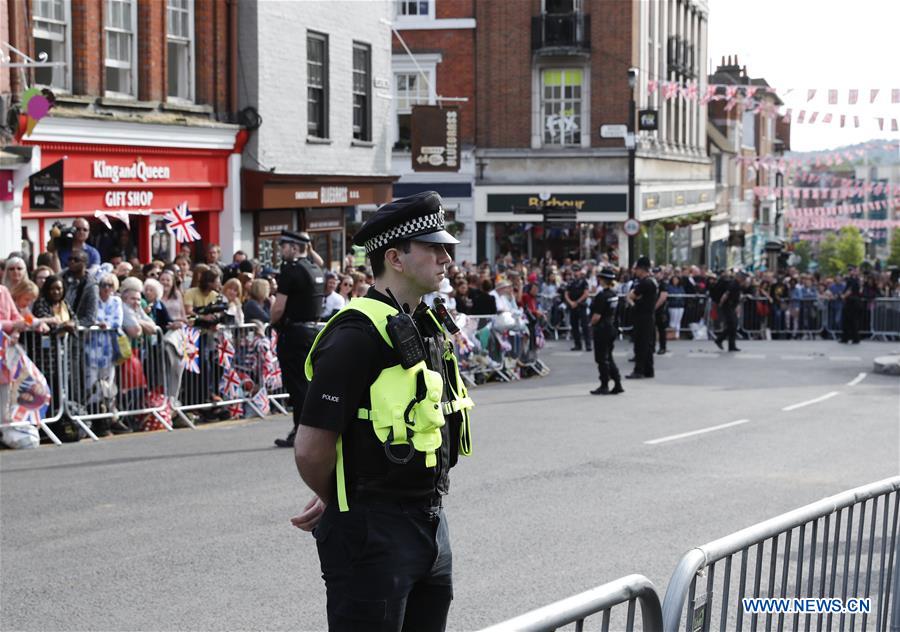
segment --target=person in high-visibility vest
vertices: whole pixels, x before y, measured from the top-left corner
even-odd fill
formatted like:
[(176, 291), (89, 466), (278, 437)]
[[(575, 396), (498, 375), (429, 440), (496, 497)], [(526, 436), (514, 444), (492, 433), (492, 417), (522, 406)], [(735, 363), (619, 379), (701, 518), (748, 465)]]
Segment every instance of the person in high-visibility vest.
[(291, 523), (314, 534), (326, 586), (328, 626), (331, 631), (401, 630), (430, 631), (444, 630), (452, 597), (451, 548), (441, 500), (448, 490), (448, 473), (460, 454), (471, 454), (469, 411), (473, 405), (460, 376), (454, 349), (444, 333), (456, 331), (452, 319), (438, 300), (432, 308), (421, 302), (422, 296), (437, 290), (451, 261), (448, 246), (459, 242), (445, 231), (443, 204), (438, 193), (426, 192), (384, 204), (357, 233), (353, 242), (366, 248), (376, 281), (364, 297), (355, 298), (329, 321), (314, 342), (304, 367), (310, 382), (295, 445), (295, 457), (300, 476), (316, 495)]

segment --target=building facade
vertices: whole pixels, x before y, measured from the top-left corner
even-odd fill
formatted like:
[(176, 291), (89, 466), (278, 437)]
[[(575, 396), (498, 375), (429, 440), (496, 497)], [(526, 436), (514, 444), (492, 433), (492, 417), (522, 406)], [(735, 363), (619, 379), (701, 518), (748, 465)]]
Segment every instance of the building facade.
[[(678, 0), (655, 2), (604, 2), (600, 0), (500, 0), (476, 4), (477, 34), (477, 128), (475, 213), (478, 259), (489, 259), (508, 252), (536, 258), (549, 249), (557, 257), (599, 258), (602, 254), (624, 263), (629, 259), (623, 224), (628, 217), (629, 159), (621, 126), (628, 126), (632, 98), (636, 110), (656, 110), (658, 129), (638, 132), (636, 141), (634, 211), (646, 239), (636, 241), (637, 247), (661, 259), (669, 247), (667, 233), (655, 227), (674, 218), (696, 217), (700, 230), (692, 230), (683, 259), (702, 259), (708, 236), (699, 217), (715, 210), (714, 190), (706, 148), (705, 110), (695, 98), (666, 99), (650, 87), (664, 81), (696, 85), (701, 94), (705, 88), (707, 8), (705, 2)], [(600, 129), (605, 125), (619, 126), (614, 138), (604, 138)]]
[[(474, 205), (475, 155), (475, 41), (476, 35), (475, 0), (398, 0), (392, 3), (393, 12), (392, 79), (394, 88), (391, 108), (392, 172), (401, 177), (393, 186), (394, 197), (401, 197), (428, 190), (434, 190), (441, 194), (451, 228), (461, 243), (455, 247), (455, 259), (459, 261), (475, 261)], [(412, 152), (412, 108), (418, 105), (438, 106), (452, 113), (458, 124), (459, 159), (455, 169), (425, 171)]]
[(394, 5), (386, 0), (365, 3), (365, 10), (356, 2), (271, 2), (248, 0), (239, 2), (240, 106), (254, 122), (243, 160), (242, 247), (267, 263), (278, 264), (277, 236), (282, 229), (307, 230), (328, 267), (340, 269), (349, 247), (348, 241), (367, 210), (392, 199), (391, 152), (391, 23)]
[(26, 88), (48, 89), (55, 99), (55, 108), (28, 133), (25, 112), (8, 119), (7, 130), (21, 146), (30, 149), (30, 171), (37, 171), (63, 161), (63, 203), (60, 209), (32, 208), (25, 178), (3, 223), (39, 251), (45, 248), (52, 223), (81, 216), (91, 222), (91, 239), (105, 257), (132, 252), (144, 260), (150, 257), (153, 234), (162, 231), (161, 216), (185, 202), (193, 216), (202, 239), (193, 245), (198, 251), (210, 243), (220, 243), (226, 255), (236, 248), (239, 236), (240, 160), (242, 137), (236, 124), (235, 62), (236, 4), (210, 0), (5, 0), (10, 27), (5, 52), (18, 67), (10, 68), (8, 102), (14, 106)]

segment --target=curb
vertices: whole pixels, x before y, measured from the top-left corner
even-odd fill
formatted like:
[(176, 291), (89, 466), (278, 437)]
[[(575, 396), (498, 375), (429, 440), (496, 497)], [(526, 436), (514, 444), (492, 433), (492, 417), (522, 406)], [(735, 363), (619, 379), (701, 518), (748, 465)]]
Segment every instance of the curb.
[(892, 355), (888, 356), (882, 356), (875, 358), (873, 372), (888, 375), (896, 375), (900, 376), (900, 355)]

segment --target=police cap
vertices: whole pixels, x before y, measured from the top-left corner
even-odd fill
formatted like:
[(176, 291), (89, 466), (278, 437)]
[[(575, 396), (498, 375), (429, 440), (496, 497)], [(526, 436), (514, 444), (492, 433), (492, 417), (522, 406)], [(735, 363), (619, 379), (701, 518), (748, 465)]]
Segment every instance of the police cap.
[(642, 256), (638, 258), (635, 267), (643, 269), (648, 270), (650, 269), (651, 265), (650, 259), (646, 256)]
[(368, 219), (354, 238), (354, 244), (365, 247), (367, 254), (401, 240), (411, 240), (431, 243), (458, 244), (458, 240), (445, 230), (445, 218), (441, 196), (433, 191), (428, 191), (395, 200), (382, 206)]
[(307, 233), (303, 232), (297, 232), (285, 230), (282, 230), (279, 240), (279, 243), (292, 243), (302, 245), (310, 244), (311, 239)]
[(614, 269), (610, 267), (605, 267), (600, 270), (597, 276), (604, 279), (613, 280), (617, 277)]

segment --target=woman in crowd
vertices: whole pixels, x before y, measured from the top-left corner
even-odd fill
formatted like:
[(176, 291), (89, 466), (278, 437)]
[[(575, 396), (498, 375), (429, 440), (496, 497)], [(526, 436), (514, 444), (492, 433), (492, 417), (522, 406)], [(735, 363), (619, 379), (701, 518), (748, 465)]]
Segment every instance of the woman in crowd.
[[(107, 273), (101, 279), (99, 285), (99, 299), (97, 304), (96, 329), (92, 329), (84, 334), (85, 340), (84, 344), (86, 360), (85, 382), (81, 385), (86, 395), (85, 399), (90, 413), (100, 412), (104, 407), (108, 413), (115, 408), (115, 364), (119, 351), (117, 336), (123, 322), (123, 311), (121, 298), (115, 294), (119, 284), (118, 278), (112, 273)], [(105, 436), (111, 431), (117, 434), (132, 431), (127, 425), (117, 419), (111, 423), (95, 419), (93, 430), (97, 436)]]
[(668, 289), (668, 306), (670, 326), (674, 329), (676, 341), (680, 338), (680, 334), (681, 324), (685, 309), (684, 300), (685, 291), (681, 281), (680, 276), (673, 274), (667, 283)]
[(464, 275), (458, 275), (455, 287), (456, 312), (468, 314), (473, 313), (473, 302), (469, 295), (469, 289), (467, 280)]
[(34, 317), (40, 319), (48, 325), (52, 331), (62, 328), (70, 332), (74, 332), (77, 325), (72, 312), (64, 297), (65, 292), (62, 279), (56, 275), (50, 275), (46, 280), (40, 290), (39, 295), (32, 308)]
[(222, 286), (222, 293), (228, 305), (226, 312), (232, 319), (232, 321), (235, 325), (240, 326), (244, 324), (244, 319), (241, 282), (236, 278), (231, 278)]
[(32, 305), (39, 296), (39, 290), (37, 285), (26, 278), (11, 289), (11, 295), (18, 311), (26, 321), (33, 321)]
[(352, 276), (348, 274), (340, 276), (340, 280), (337, 291), (344, 300), (346, 305), (350, 300), (354, 283)]
[(27, 279), (26, 266), (23, 259), (17, 256), (12, 256), (6, 260), (2, 284), (10, 291), (18, 284)]
[(179, 287), (179, 283), (176, 276), (176, 271), (171, 269), (165, 269), (161, 274), (159, 278), (159, 282), (162, 288), (162, 294), (160, 299), (165, 307), (171, 321), (179, 326), (186, 323), (186, 314), (183, 295)]
[(164, 332), (180, 325), (172, 320), (167, 308), (162, 300), (164, 290), (162, 285), (157, 279), (149, 278), (144, 281), (143, 289), (145, 298), (149, 308), (149, 316), (158, 327)]
[(32, 276), (34, 282), (39, 289), (42, 288), (48, 277), (52, 275), (53, 271), (51, 267), (45, 266), (38, 266), (35, 270)]
[(193, 267), (193, 269), (190, 275), (190, 284), (188, 288), (183, 290), (185, 294), (190, 290), (199, 286), (204, 273), (210, 270), (210, 266), (200, 263)]
[(269, 290), (269, 286), (268, 282), (262, 279), (254, 279), (250, 286), (249, 297), (244, 303), (243, 308), (244, 322), (252, 322), (269, 323), (270, 319), (270, 308), (268, 300)]
[(365, 275), (359, 272), (352, 273), (353, 283), (353, 289), (351, 295), (353, 297), (364, 297), (368, 290), (368, 286)]

